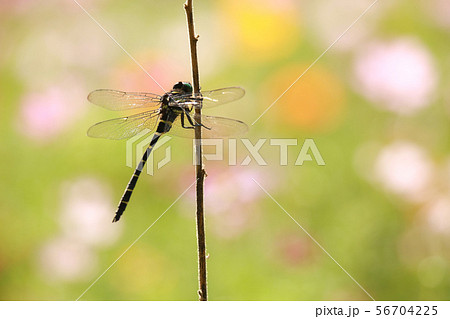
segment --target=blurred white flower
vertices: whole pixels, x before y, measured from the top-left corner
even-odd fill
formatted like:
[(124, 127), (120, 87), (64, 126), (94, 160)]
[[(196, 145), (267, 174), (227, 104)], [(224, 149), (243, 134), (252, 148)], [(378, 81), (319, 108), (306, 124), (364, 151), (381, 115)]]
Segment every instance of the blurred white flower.
[(354, 66), (355, 84), (356, 88), (366, 97), (376, 103), (381, 107), (402, 114), (410, 114), (429, 105), (432, 101), (438, 80), (438, 76), (434, 64), (433, 58), (427, 48), (417, 41), (409, 38), (404, 38), (389, 42), (376, 42), (371, 44), (366, 47), (357, 55)]
[(375, 161), (375, 172), (377, 178), (383, 185), (387, 189), (414, 201), (418, 200), (422, 200), (424, 196), (428, 194), (427, 187), (430, 183), (433, 172), (433, 165), (424, 150), (417, 145), (407, 142), (398, 141), (387, 146), (379, 153)]
[[(23, 37), (17, 41), (17, 47), (15, 54), (14, 65), (16, 73), (29, 89), (38, 90), (71, 77), (83, 78), (84, 82), (91, 80), (92, 74), (103, 72), (108, 74), (111, 61), (122, 52), (102, 31), (85, 16), (75, 3), (69, 4), (84, 18), (70, 20), (67, 13), (62, 14), (60, 11), (50, 19), (44, 20), (40, 19), (39, 23), (35, 22), (29, 32)], [(61, 2), (54, 4), (60, 6)]]
[(76, 281), (88, 277), (95, 270), (97, 262), (97, 257), (88, 247), (82, 244), (66, 238), (58, 238), (44, 245), (39, 254), (39, 262), (42, 273), (50, 280)]
[(122, 224), (112, 224), (111, 222), (115, 208), (112, 204), (112, 199), (108, 191), (108, 188), (99, 181), (93, 178), (81, 178), (77, 180), (66, 184), (63, 188), (63, 205), (61, 217), (61, 226), (66, 237), (74, 241), (80, 242), (88, 245), (103, 246), (110, 245), (116, 241), (120, 235), (122, 230)]
[(424, 211), (429, 228), (436, 233), (444, 235), (450, 235), (450, 197), (443, 196), (435, 199), (424, 209)]
[[(314, 1), (303, 1), (302, 6), (302, 18), (307, 21), (306, 26), (310, 28), (310, 32), (317, 35), (313, 38), (318, 40), (324, 49), (335, 41), (373, 2), (373, 0), (361, 0), (357, 1), (351, 0), (316, 0)], [(373, 6), (365, 16), (357, 22), (357, 26), (354, 27), (337, 42), (333, 47), (333, 51), (347, 51), (352, 49), (357, 46), (371, 35), (374, 25), (385, 10), (390, 5), (388, 1), (382, 2), (380, 1), (377, 5)]]

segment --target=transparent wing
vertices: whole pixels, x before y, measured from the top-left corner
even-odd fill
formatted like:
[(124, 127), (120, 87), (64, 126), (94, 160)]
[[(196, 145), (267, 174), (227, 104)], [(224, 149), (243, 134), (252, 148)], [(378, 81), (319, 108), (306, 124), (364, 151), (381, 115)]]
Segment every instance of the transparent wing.
[(202, 108), (208, 108), (213, 107), (227, 103), (237, 100), (241, 98), (245, 95), (245, 90), (240, 87), (227, 87), (223, 88), (209, 91), (202, 91), (201, 96), (203, 97), (202, 104)]
[(100, 89), (92, 92), (88, 95), (88, 100), (92, 103), (110, 110), (117, 111), (124, 110), (128, 110), (138, 108), (154, 108), (159, 107), (160, 101), (161, 96), (151, 93), (126, 92), (115, 90), (104, 89)]
[(159, 110), (155, 110), (141, 113), (126, 117), (113, 119), (97, 123), (89, 128), (87, 132), (88, 136), (96, 138), (102, 138), (116, 140), (127, 139), (147, 130), (145, 133), (149, 133), (153, 131), (159, 118)]
[[(238, 120), (227, 118), (202, 115), (201, 120), (203, 125), (211, 129), (202, 128), (202, 138), (224, 138), (242, 135), (248, 131), (248, 126), (243, 122)], [(171, 129), (168, 133), (170, 135), (187, 138), (194, 138), (194, 129), (184, 128), (182, 127), (180, 117), (178, 117), (174, 123)], [(190, 126), (187, 120), (185, 120), (185, 126)]]
[(173, 95), (172, 97), (177, 103), (186, 105), (190, 106), (199, 107), (200, 103), (194, 98), (197, 96), (202, 98), (202, 108), (208, 108), (217, 106), (237, 100), (241, 98), (245, 95), (245, 90), (240, 87), (229, 87), (208, 91), (201, 91), (201, 93), (197, 95), (195, 94)]

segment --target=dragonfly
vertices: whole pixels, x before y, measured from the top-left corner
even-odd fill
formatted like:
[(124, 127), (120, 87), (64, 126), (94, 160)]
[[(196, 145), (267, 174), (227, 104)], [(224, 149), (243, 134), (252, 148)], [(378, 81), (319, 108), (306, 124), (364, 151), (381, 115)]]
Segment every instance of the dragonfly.
[(141, 133), (154, 133), (148, 146), (134, 172), (122, 196), (112, 222), (119, 221), (127, 206), (140, 175), (152, 150), (160, 138), (164, 134), (189, 138), (194, 138), (194, 129), (201, 125), (202, 133), (202, 138), (225, 138), (242, 134), (248, 130), (248, 126), (244, 122), (228, 118), (204, 115), (202, 114), (199, 123), (195, 121), (193, 111), (197, 108), (209, 108), (238, 100), (244, 96), (245, 90), (240, 87), (228, 87), (197, 93), (193, 93), (192, 85), (188, 82), (177, 82), (171, 90), (161, 95), (139, 92), (126, 92), (108, 89), (101, 89), (93, 91), (88, 95), (88, 100), (95, 105), (114, 111), (138, 111), (138, 113), (123, 117), (102, 121), (90, 127), (87, 132), (89, 137), (116, 140), (127, 139)]

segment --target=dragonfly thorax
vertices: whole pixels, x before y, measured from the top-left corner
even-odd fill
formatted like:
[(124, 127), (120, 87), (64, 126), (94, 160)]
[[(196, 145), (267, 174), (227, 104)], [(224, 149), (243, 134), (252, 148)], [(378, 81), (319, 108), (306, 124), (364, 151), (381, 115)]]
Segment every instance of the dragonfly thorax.
[(182, 82), (180, 81), (174, 85), (172, 90), (164, 94), (161, 98), (161, 103), (162, 109), (167, 108), (171, 109), (172, 111), (181, 112), (185, 109), (185, 110), (190, 111), (192, 110), (192, 104), (185, 104), (186, 100), (191, 100), (193, 91), (192, 85), (188, 82)]
[(170, 111), (179, 113), (183, 112), (183, 108), (189, 111), (189, 110), (182, 102), (179, 97), (180, 94), (169, 92), (170, 93), (165, 93), (161, 98), (161, 110), (170, 110)]

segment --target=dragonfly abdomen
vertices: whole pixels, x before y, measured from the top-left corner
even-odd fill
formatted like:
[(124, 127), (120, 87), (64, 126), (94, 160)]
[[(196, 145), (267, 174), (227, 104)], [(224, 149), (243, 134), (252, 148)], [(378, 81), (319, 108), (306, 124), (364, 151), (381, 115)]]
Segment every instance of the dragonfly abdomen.
[(162, 120), (160, 120), (157, 127), (156, 132), (160, 133), (161, 134), (167, 133), (171, 129), (173, 122)]
[(166, 112), (162, 112), (156, 131), (157, 132), (163, 134), (169, 132), (172, 127), (173, 122), (174, 122), (179, 115), (179, 112), (175, 111), (169, 109), (164, 111)]
[(112, 222), (117, 222), (120, 218), (124, 212), (130, 199), (137, 182), (140, 174), (143, 169), (150, 154), (152, 150), (156, 144), (162, 134), (167, 133), (171, 129), (173, 122), (179, 115), (176, 111), (167, 110), (166, 112), (162, 112), (156, 131), (149, 145), (140, 162), (136, 168), (134, 173), (128, 184), (126, 189), (122, 197), (114, 218)]
[(124, 212), (130, 199), (137, 182), (140, 174), (142, 171), (151, 152), (154, 147), (162, 134), (162, 133), (156, 131), (149, 145), (144, 153), (142, 158), (129, 182), (125, 191), (122, 197), (117, 210), (114, 217), (113, 222), (117, 222), (120, 218)]

